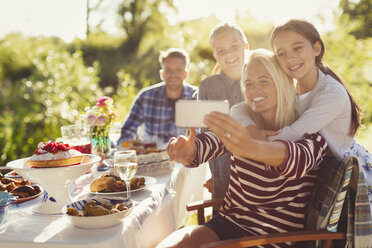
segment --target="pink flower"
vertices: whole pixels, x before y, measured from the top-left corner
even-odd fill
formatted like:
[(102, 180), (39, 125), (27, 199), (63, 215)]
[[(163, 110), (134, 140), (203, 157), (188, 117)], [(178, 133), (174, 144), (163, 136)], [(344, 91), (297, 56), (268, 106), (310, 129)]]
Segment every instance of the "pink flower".
[(106, 124), (107, 120), (106, 116), (104, 115), (99, 115), (96, 121), (96, 125), (99, 126), (104, 126)]
[(96, 100), (96, 104), (98, 107), (102, 107), (111, 105), (113, 102), (112, 98), (107, 96), (102, 96), (104, 97), (99, 98)]
[(106, 96), (96, 99), (96, 105), (91, 108), (88, 107), (84, 110), (86, 111), (85, 115), (81, 115), (86, 117), (85, 118), (85, 123), (90, 126), (98, 126), (105, 129), (110, 128), (113, 120), (118, 116), (113, 110), (114, 106), (113, 105), (113, 100), (111, 97)]

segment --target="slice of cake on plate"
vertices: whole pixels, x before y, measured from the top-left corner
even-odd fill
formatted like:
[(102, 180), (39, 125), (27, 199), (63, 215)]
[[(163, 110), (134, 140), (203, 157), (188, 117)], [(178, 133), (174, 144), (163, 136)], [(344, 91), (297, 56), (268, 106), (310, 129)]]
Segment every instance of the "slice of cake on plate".
[(51, 167), (61, 167), (73, 165), (82, 163), (83, 158), (83, 154), (77, 150), (73, 149), (67, 144), (60, 143), (60, 142), (49, 141), (45, 143), (41, 142), (39, 143), (34, 155), (30, 159), (26, 161), (30, 167), (42, 168)]

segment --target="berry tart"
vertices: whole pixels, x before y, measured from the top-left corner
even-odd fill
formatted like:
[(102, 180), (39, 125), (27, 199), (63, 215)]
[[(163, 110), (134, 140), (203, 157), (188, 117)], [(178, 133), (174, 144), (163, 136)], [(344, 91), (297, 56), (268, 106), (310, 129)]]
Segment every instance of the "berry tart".
[(39, 143), (34, 155), (27, 160), (28, 165), (31, 167), (41, 168), (52, 167), (62, 167), (79, 164), (83, 161), (83, 154), (76, 150), (71, 148), (68, 144), (65, 144), (58, 142), (49, 141), (45, 143), (41, 142)]

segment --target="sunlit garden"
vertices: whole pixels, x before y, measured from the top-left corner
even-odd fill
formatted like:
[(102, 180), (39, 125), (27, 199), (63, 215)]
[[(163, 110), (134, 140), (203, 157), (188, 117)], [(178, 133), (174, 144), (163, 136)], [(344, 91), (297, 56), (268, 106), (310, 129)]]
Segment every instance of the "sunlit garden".
[[(210, 74), (215, 64), (209, 44), (209, 31), (220, 21), (214, 16), (169, 25), (166, 17), (159, 9), (160, 5), (172, 5), (172, 1), (144, 1), (133, 1), (138, 3), (138, 8), (132, 8), (123, 1), (118, 13), (123, 36), (114, 36), (106, 33), (98, 27), (91, 28), (85, 40), (77, 39), (68, 43), (57, 37), (27, 37), (20, 33), (12, 33), (0, 40), (0, 151), (0, 166), (5, 166), (8, 161), (23, 157), (30, 156), (39, 142), (61, 137), (60, 126), (79, 123), (85, 108), (92, 105), (98, 97), (109, 96), (113, 98), (115, 107), (119, 113), (118, 121), (123, 122), (137, 92), (142, 88), (160, 82), (158, 57), (159, 51), (172, 47), (183, 47), (189, 52), (191, 60), (188, 82), (196, 86)], [(372, 150), (372, 102), (371, 98), (372, 88), (372, 48), (371, 17), (363, 14), (364, 8), (362, 4), (351, 8), (346, 1), (340, 1), (341, 14), (334, 19), (336, 29), (322, 35), (326, 48), (325, 61), (342, 78), (364, 113), (363, 123), (365, 127), (359, 131), (357, 138), (367, 149)], [(251, 49), (262, 48), (270, 49), (270, 35), (274, 24), (257, 21), (247, 12), (237, 12), (236, 22), (245, 32)], [(365, 4), (371, 6), (371, 0), (364, 0)], [(150, 10), (152, 15), (144, 15)], [(144, 18), (133, 18), (140, 15)]]

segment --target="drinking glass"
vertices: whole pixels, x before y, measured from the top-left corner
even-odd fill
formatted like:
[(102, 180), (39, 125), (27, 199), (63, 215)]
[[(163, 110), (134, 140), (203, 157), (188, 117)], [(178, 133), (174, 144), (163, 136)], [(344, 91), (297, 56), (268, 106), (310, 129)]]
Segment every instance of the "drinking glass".
[(127, 192), (127, 196), (128, 200), (131, 196), (130, 191), (130, 183), (131, 179), (136, 175), (138, 165), (137, 160), (136, 151), (134, 150), (124, 150), (122, 151), (118, 151), (114, 153), (114, 167), (120, 176), (121, 179), (125, 181), (126, 185)]
[(76, 124), (74, 125), (69, 125), (63, 126), (61, 127), (61, 131), (62, 137), (57, 139), (56, 141), (58, 141), (69, 144), (71, 147), (81, 152), (82, 153), (86, 153), (90, 154), (91, 152), (91, 142), (89, 138), (88, 139), (89, 135), (87, 128), (83, 125)]

